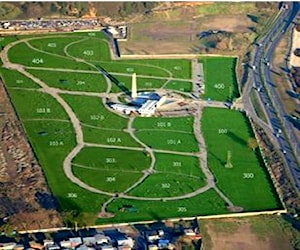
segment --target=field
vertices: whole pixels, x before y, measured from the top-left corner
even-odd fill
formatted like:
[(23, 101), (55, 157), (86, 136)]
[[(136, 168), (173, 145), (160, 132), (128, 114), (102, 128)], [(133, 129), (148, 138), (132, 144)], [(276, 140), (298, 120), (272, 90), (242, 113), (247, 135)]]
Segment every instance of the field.
[[(213, 172), (217, 180), (217, 184), (224, 193), (238, 206), (244, 207), (246, 210), (255, 211), (259, 207), (263, 207), (263, 209), (271, 209), (279, 206), (278, 201), (273, 194), (275, 192), (273, 187), (270, 183), (268, 174), (262, 166), (262, 160), (259, 151), (253, 149), (248, 145), (248, 141), (253, 135), (247, 119), (244, 114), (229, 110), (222, 110), (215, 108), (208, 108), (204, 110), (202, 123), (204, 136), (208, 147), (208, 163)], [(231, 168), (226, 168), (225, 166), (228, 160), (228, 150), (231, 154)]]
[(103, 76), (99, 72), (95, 72), (95, 74), (91, 74), (90, 72), (84, 73), (78, 73), (62, 71), (61, 72), (57, 71), (47, 71), (47, 75), (44, 70), (29, 69), (28, 72), (45, 82), (48, 86), (65, 90), (73, 91), (96, 92), (105, 92), (107, 88), (107, 84)]
[(222, 101), (231, 100), (240, 96), (237, 87), (237, 83), (235, 71), (236, 67), (236, 63), (237, 59), (230, 57), (200, 57), (199, 62), (203, 63), (204, 71), (205, 93), (203, 97), (206, 99), (209, 99), (218, 101)]
[(216, 250), (221, 249), (243, 249), (247, 250), (256, 249), (270, 250), (293, 249), (299, 249), (299, 244), (300, 234), (296, 227), (293, 227), (286, 216), (270, 215), (257, 216), (240, 218), (226, 218), (222, 219), (200, 220), (201, 230), (203, 238), (203, 241), (208, 249)]
[[(215, 214), (232, 213), (232, 207), (238, 207), (245, 211), (271, 210), (281, 208), (267, 173), (264, 168), (259, 151), (249, 147), (248, 141), (253, 135), (247, 118), (241, 113), (221, 108), (202, 108), (203, 102), (184, 97), (184, 93), (191, 93), (193, 86), (191, 60), (183, 59), (112, 60), (107, 38), (100, 31), (87, 33), (70, 33), (54, 35), (18, 37), (18, 39), (6, 39), (2, 41), (4, 46), (16, 42), (8, 51), (8, 59), (13, 63), (22, 65), (24, 69), (9, 70), (1, 66), (0, 74), (34, 151), (44, 171), (49, 186), (59, 203), (61, 211), (69, 211), (73, 210), (91, 215), (97, 223), (133, 221)], [(174, 90), (186, 106), (195, 101), (197, 114), (183, 109), (185, 116), (174, 115), (169, 117), (140, 117), (133, 114), (126, 116), (111, 109), (109, 103), (115, 100), (126, 99), (124, 94), (116, 84), (108, 80), (95, 66), (100, 66), (130, 90), (132, 72), (137, 73), (138, 90), (161, 90), (168, 91), (167, 96), (172, 96)], [(199, 57), (203, 63), (206, 92), (203, 97), (216, 101), (224, 101), (229, 98), (233, 99), (239, 96), (235, 74), (236, 58), (217, 58)], [(228, 161), (229, 150), (232, 168), (224, 167)], [(104, 211), (114, 216), (109, 218), (102, 218)], [(220, 88), (215, 88), (216, 84), (224, 84)]]

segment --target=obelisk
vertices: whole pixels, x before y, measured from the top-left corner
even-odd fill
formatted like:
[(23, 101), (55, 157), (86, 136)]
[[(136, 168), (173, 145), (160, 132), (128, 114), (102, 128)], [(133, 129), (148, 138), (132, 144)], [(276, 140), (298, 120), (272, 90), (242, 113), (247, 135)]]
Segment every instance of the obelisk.
[(136, 98), (137, 96), (137, 86), (136, 77), (136, 73), (133, 73), (132, 76), (132, 83), (131, 96), (132, 98)]

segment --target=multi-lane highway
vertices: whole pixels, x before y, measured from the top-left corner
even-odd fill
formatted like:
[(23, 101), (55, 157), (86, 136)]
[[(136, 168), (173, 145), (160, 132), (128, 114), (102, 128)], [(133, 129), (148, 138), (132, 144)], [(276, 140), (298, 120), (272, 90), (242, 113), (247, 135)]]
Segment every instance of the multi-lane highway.
[[(249, 113), (253, 112), (250, 107), (249, 95), (252, 87), (256, 89), (259, 97), (269, 121), (270, 125), (279, 148), (281, 149), (285, 162), (289, 169), (295, 185), (298, 191), (300, 190), (300, 171), (299, 164), (300, 146), (297, 138), (294, 132), (293, 126), (286, 118), (288, 115), (280, 98), (276, 88), (276, 83), (273, 82), (272, 77), (271, 65), (275, 49), (281, 39), (289, 28), (293, 25), (293, 21), (299, 13), (299, 3), (295, 2), (288, 5), (288, 9), (284, 8), (281, 8), (276, 19), (264, 36), (257, 43), (252, 63), (252, 71), (249, 80), (250, 80), (243, 91), (244, 97), (248, 96), (247, 101), (245, 97), (245, 103), (249, 104)], [(246, 111), (247, 109), (247, 105), (245, 105)]]

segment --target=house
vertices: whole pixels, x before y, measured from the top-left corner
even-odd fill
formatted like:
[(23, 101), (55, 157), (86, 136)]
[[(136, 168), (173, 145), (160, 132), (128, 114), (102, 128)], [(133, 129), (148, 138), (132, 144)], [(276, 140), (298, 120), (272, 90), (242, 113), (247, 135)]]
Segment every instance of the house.
[(112, 240), (107, 236), (106, 236), (103, 234), (97, 234), (93, 237), (95, 237), (96, 243), (100, 245), (101, 244), (107, 244)]
[(153, 244), (152, 244), (148, 246), (148, 249), (151, 250), (158, 250), (159, 249), (157, 245)]
[(8, 243), (0, 243), (0, 250), (10, 250), (14, 249), (14, 248), (17, 244), (15, 242), (12, 242)]
[(79, 237), (72, 237), (74, 238), (69, 238), (69, 240), (71, 243), (71, 247), (74, 248), (82, 244), (82, 239)]
[(116, 250), (116, 248), (115, 248), (110, 245), (104, 245), (99, 248), (102, 250)]
[(63, 248), (69, 248), (67, 249), (73, 248), (72, 245), (71, 241), (69, 240), (64, 240), (59, 243), (62, 249)]
[(24, 249), (24, 245), (22, 244), (17, 244), (14, 248), (14, 250), (23, 250)]
[(76, 250), (95, 250), (95, 248), (94, 247), (90, 247), (85, 245), (81, 245), (77, 247)]
[(169, 245), (170, 241), (166, 239), (160, 239), (158, 242), (158, 248), (161, 249), (167, 249)]
[(45, 247), (43, 245), (34, 241), (30, 241), (29, 244), (31, 248), (38, 249), (42, 249)]
[(145, 237), (148, 242), (153, 242), (160, 239), (161, 236), (159, 235), (158, 231), (154, 230), (150, 230), (145, 232)]
[(130, 237), (129, 237), (125, 234), (121, 232), (116, 229), (114, 230), (105, 230), (104, 233), (106, 236), (110, 237), (112, 244), (112, 245), (120, 247), (121, 246), (127, 246), (131, 248), (134, 246), (134, 240)]
[(44, 247), (46, 247), (50, 245), (53, 245), (54, 243), (54, 241), (53, 240), (49, 240), (45, 239), (44, 241), (43, 239), (43, 243)]
[(88, 245), (95, 245), (97, 242), (95, 237), (84, 237), (82, 238), (83, 244)]
[(120, 246), (119, 245), (118, 250), (131, 250), (132, 248), (128, 246)]
[(46, 250), (60, 250), (60, 247), (55, 243), (51, 245), (50, 244), (45, 247)]
[(114, 239), (116, 240), (118, 246), (129, 246), (131, 249), (134, 245), (134, 242), (132, 238), (130, 237), (128, 237), (124, 235), (120, 235)]
[(196, 234), (192, 229), (188, 228), (189, 229), (184, 229), (184, 235), (189, 236), (195, 236)]

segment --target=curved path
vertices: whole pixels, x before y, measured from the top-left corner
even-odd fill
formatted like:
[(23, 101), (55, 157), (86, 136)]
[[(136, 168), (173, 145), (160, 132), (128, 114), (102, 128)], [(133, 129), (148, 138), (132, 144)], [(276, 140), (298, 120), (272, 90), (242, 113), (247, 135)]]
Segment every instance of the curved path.
[[(212, 188), (214, 188), (228, 204), (233, 205), (227, 197), (226, 197), (216, 188), (214, 178), (212, 174), (207, 167), (205, 146), (203, 137), (200, 130), (200, 110), (196, 112), (194, 125), (195, 135), (199, 143), (204, 150), (200, 153), (177, 152), (175, 151), (151, 149), (143, 143), (134, 135), (132, 125), (133, 119), (129, 117), (128, 127), (128, 131), (133, 139), (143, 146), (143, 148), (139, 148), (119, 146), (115, 146), (89, 143), (85, 143), (83, 139), (83, 134), (81, 124), (78, 118), (70, 107), (59, 95), (63, 93), (69, 94), (95, 96), (101, 97), (103, 99), (107, 97), (108, 93), (103, 93), (83, 92), (62, 90), (50, 87), (45, 83), (36, 77), (25, 71), (25, 67), (23, 65), (11, 63), (8, 57), (8, 53), (9, 49), (19, 43), (28, 41), (38, 38), (28, 38), (14, 42), (8, 45), (1, 51), (0, 56), (3, 62), (4, 67), (18, 71), (38, 84), (42, 89), (42, 91), (50, 95), (64, 108), (70, 119), (75, 130), (77, 146), (68, 154), (63, 163), (63, 168), (66, 175), (72, 182), (87, 190), (92, 192), (106, 195), (112, 197), (112, 198), (107, 201), (105, 207), (110, 201), (115, 200), (116, 194), (99, 190), (88, 185), (73, 175), (72, 170), (72, 159), (80, 152), (83, 147), (97, 147), (118, 149), (116, 148), (142, 151), (146, 149), (151, 156), (152, 160), (151, 164), (148, 170), (144, 171), (144, 176), (137, 182), (122, 193), (118, 194), (118, 197), (122, 198), (138, 200), (150, 200), (155, 201), (162, 200), (169, 201), (190, 198), (202, 193)], [(141, 183), (151, 174), (155, 172), (155, 157), (154, 152), (161, 152), (165, 153), (195, 156), (196, 155), (202, 160), (200, 165), (207, 179), (207, 185), (187, 194), (173, 197), (137, 197), (124, 194), (130, 191)], [(96, 68), (93, 64), (86, 62), (79, 58), (78, 60)], [(50, 54), (65, 58), (67, 57), (46, 52), (46, 54)], [(73, 57), (72, 60), (77, 59)], [(32, 48), (38, 51), (38, 49)], [(40, 51), (44, 53), (46, 51)], [(75, 72), (81, 72), (79, 70)], [(64, 69), (63, 71), (68, 71)]]

